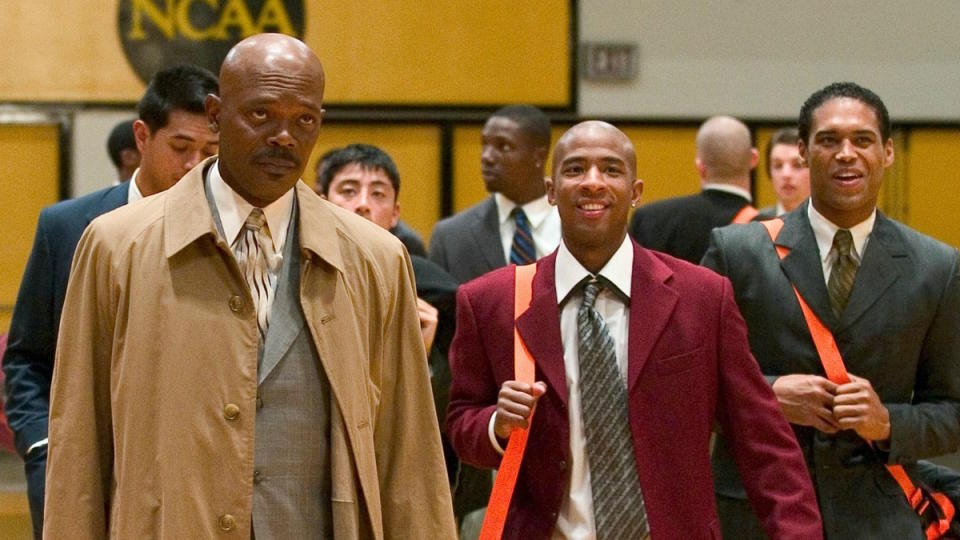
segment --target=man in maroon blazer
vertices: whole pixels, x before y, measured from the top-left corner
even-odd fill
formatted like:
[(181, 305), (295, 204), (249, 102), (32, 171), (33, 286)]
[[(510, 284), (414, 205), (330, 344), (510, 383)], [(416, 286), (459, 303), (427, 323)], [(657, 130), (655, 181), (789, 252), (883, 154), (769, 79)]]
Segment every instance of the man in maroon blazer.
[[(707, 270), (637, 245), (626, 236), (629, 210), (639, 202), (643, 183), (636, 179), (636, 154), (628, 138), (616, 128), (603, 122), (585, 122), (573, 127), (559, 140), (554, 151), (552, 179), (547, 180), (548, 199), (560, 212), (563, 240), (557, 251), (538, 262), (530, 307), (515, 323), (535, 362), (537, 382), (531, 385), (514, 381), (512, 340), (514, 271), (511, 265), (462, 286), (458, 295), (457, 332), (449, 352), (453, 379), (447, 418), (448, 434), (462, 460), (481, 467), (497, 468), (508, 437), (515, 427), (525, 427), (534, 404), (536, 413), (506, 523), (504, 538), (607, 538), (702, 539), (720, 538), (709, 455), (710, 432), (717, 422), (729, 439), (749, 496), (771, 539), (822, 539), (822, 527), (815, 496), (801, 453), (772, 393), (750, 353), (745, 327), (727, 280)], [(627, 442), (617, 455), (628, 465), (614, 503), (600, 478), (609, 475), (607, 440), (594, 436), (615, 421), (594, 422), (596, 405), (622, 410), (622, 438)], [(591, 343), (604, 333), (613, 377), (597, 389)], [(587, 318), (599, 313), (602, 329), (583, 334)], [(622, 500), (637, 501), (624, 508)]]

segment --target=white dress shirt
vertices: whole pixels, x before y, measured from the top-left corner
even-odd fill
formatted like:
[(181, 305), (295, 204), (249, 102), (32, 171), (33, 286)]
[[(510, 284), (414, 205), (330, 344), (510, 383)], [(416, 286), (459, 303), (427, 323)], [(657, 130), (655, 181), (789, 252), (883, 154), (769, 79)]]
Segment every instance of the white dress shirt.
[[(209, 172), (210, 189), (216, 206), (227, 243), (232, 246), (234, 241), (240, 233), (246, 220), (254, 206), (234, 191), (223, 179), (219, 170), (219, 159), (215, 167), (210, 167)], [(282, 253), (291, 217), (294, 194), (293, 187), (279, 198), (263, 208), (273, 245), (273, 250), (277, 255)], [(279, 267), (271, 264), (269, 269), (271, 273), (276, 273)]]
[[(821, 260), (823, 275), (826, 283), (829, 283), (829, 276), (838, 257), (836, 251), (832, 249), (834, 237), (840, 227), (834, 224), (816, 210), (811, 202), (808, 206), (808, 217), (815, 236)], [(870, 216), (862, 222), (849, 229), (853, 239), (853, 248), (851, 254), (859, 266), (866, 248), (868, 241), (876, 220), (876, 209), (874, 209)]]
[(741, 197), (752, 203), (752, 197), (749, 191), (734, 185), (718, 183), (707, 183), (702, 185), (702, 190), (709, 190), (720, 191), (736, 195)]
[(140, 191), (136, 181), (139, 173), (139, 168), (137, 168), (131, 176), (130, 181), (128, 188), (127, 204), (130, 204), (144, 198), (141, 191)]
[[(576, 286), (585, 278), (593, 275), (579, 263), (561, 240), (556, 259), (555, 282), (558, 304), (561, 310), (560, 323), (568, 397), (570, 452), (570, 479), (567, 489), (567, 494), (562, 503), (553, 537), (559, 539), (592, 539), (596, 537), (589, 467), (581, 408), (577, 315), (583, 299), (583, 291)], [(622, 301), (621, 296), (630, 299), (634, 248), (626, 236), (619, 248), (597, 275), (602, 276), (618, 289), (620, 294), (604, 288), (596, 299), (595, 307), (605, 322), (615, 345), (616, 360), (622, 377), (626, 382), (630, 306)], [(500, 453), (504, 452), (493, 432), (494, 414), (487, 428), (493, 448)]]
[[(537, 259), (554, 251), (560, 242), (561, 234), (559, 215), (555, 207), (549, 204), (545, 195), (521, 206), (529, 221)], [(498, 192), (494, 196), (497, 207), (500, 229), (500, 236), (506, 262), (510, 261), (510, 251), (516, 229), (515, 221), (511, 213), (517, 204)]]

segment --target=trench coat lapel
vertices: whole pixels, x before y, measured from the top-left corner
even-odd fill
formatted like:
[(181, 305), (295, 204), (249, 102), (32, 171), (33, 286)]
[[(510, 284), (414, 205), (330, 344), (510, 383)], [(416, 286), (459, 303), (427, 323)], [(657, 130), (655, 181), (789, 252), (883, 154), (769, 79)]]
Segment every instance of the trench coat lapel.
[(900, 276), (896, 259), (907, 256), (906, 246), (887, 218), (878, 212), (876, 221), (856, 276), (847, 306), (840, 319), (837, 331), (844, 329), (856, 321), (885, 293)]
[(823, 273), (819, 249), (804, 206), (788, 215), (784, 220), (784, 226), (776, 240), (776, 245), (788, 248), (790, 252), (780, 261), (780, 265), (787, 277), (814, 312), (829, 328), (836, 329), (837, 320), (833, 313)]

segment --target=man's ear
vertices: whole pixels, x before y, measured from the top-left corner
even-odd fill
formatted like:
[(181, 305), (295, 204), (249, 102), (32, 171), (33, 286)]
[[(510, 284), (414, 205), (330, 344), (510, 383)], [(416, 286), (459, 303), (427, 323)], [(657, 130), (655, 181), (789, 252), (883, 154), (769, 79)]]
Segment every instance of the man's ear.
[(643, 181), (638, 178), (633, 181), (632, 188), (631, 207), (637, 207), (640, 203), (643, 190)]
[(389, 229), (392, 229), (397, 226), (400, 218), (400, 205), (398, 201), (394, 207), (391, 221)]
[(556, 205), (556, 198), (554, 181), (551, 177), (545, 176), (543, 180), (546, 191), (547, 199), (550, 205)]
[(206, 96), (204, 104), (211, 131), (215, 133), (219, 133), (219, 116), (221, 109), (221, 99), (216, 94), (211, 93)]
[(133, 124), (134, 136), (138, 152), (143, 153), (146, 142), (150, 135), (150, 129), (143, 120), (137, 119)]

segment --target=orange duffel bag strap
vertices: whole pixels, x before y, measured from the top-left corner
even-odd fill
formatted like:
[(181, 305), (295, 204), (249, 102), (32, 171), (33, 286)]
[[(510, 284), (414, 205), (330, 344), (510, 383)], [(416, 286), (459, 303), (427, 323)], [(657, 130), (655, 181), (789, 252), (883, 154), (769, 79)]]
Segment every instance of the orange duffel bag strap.
[[(479, 539), (484, 540), (497, 540), (501, 538), (528, 438), (529, 429), (518, 429), (512, 431), (496, 477), (487, 508)], [(536, 270), (536, 263), (515, 267), (515, 320), (526, 311), (530, 303), (532, 294), (532, 283)], [(515, 380), (531, 384), (535, 383), (535, 364), (515, 325), (514, 330), (514, 362)], [(527, 421), (532, 423), (533, 411)]]
[(731, 222), (733, 224), (743, 224), (751, 222), (755, 217), (759, 215), (759, 211), (753, 206), (748, 204), (736, 213)]
[[(828, 379), (837, 384), (844, 384), (850, 381), (849, 376), (832, 333), (812, 310), (793, 285), (794, 294), (797, 298), (821, 361)], [(886, 465), (887, 469), (900, 487), (908, 502), (918, 515), (922, 515), (929, 510), (929, 501), (921, 488), (916, 487), (901, 465)], [(928, 540), (938, 539), (949, 530), (949, 526), (954, 514), (954, 507), (948, 498), (941, 493), (929, 492), (930, 499), (939, 506), (940, 510), (925, 531)], [(789, 252), (789, 248), (775, 244), (775, 241), (784, 224), (781, 218), (762, 222), (775, 246), (779, 258), (783, 259)]]

